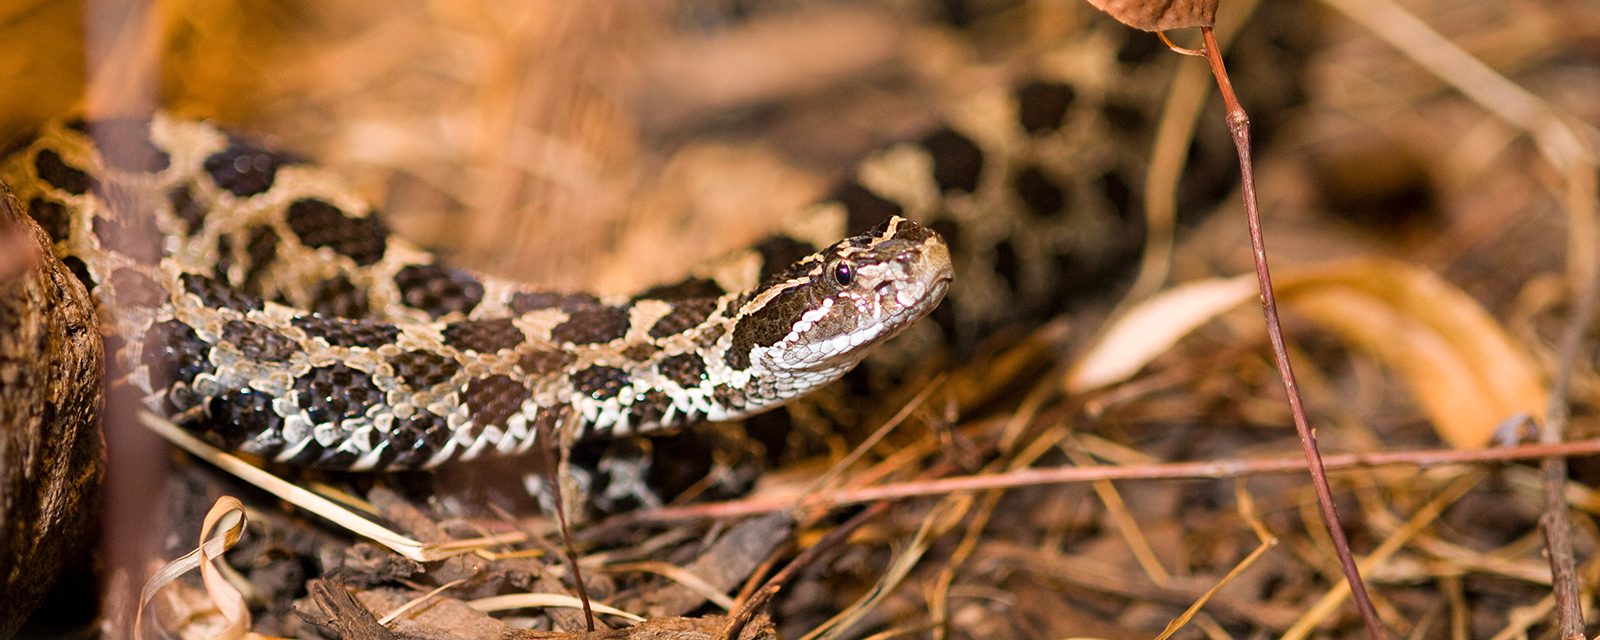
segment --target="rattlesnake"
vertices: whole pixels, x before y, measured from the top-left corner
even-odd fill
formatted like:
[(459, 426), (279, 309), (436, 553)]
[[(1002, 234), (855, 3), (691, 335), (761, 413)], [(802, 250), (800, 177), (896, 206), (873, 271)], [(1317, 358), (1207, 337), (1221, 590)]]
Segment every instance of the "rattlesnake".
[[(842, 376), (875, 346), (935, 309), (957, 271), (963, 279), (936, 316), (944, 340), (970, 345), (996, 327), (1058, 311), (1071, 302), (1062, 287), (1101, 283), (1122, 269), (1140, 244), (1136, 177), (1157, 84), (1097, 73), (1098, 67), (1168, 66), (1149, 37), (1123, 34), (1123, 46), (1108, 46), (1103, 32), (1085, 40), (1078, 63), (1043, 70), (1018, 88), (988, 92), (951, 111), (944, 124), (915, 140), (873, 153), (803, 215), (790, 232), (753, 247), (750, 269), (718, 271), (628, 298), (551, 293), (453, 267), (389, 233), (374, 211), (337, 177), (299, 158), (203, 122), (173, 117), (54, 124), (16, 146), (0, 171), (98, 302), (111, 350), (151, 407), (221, 446), (280, 462), (352, 470), (423, 468), (489, 453), (519, 453), (560, 427), (572, 438), (614, 437), (706, 420), (730, 420), (771, 408)], [(1141, 153), (1124, 152), (1137, 139)]]
[[(218, 444), (281, 462), (354, 470), (429, 467), (490, 452), (519, 453), (560, 426), (579, 438), (645, 432), (696, 421), (736, 419), (777, 405), (843, 375), (875, 344), (898, 333), (939, 304), (953, 275), (945, 241), (922, 225), (897, 217), (790, 263), (750, 289), (724, 293), (690, 285), (624, 300), (544, 292), (449, 267), (388, 232), (348, 188), (329, 174), (201, 122), (158, 115), (149, 120), (51, 125), (18, 152), (0, 173), (57, 241), (54, 249), (90, 288), (107, 318), (133, 382), (151, 405)], [(93, 143), (98, 129), (114, 130), (112, 139), (142, 141), (135, 153)]]

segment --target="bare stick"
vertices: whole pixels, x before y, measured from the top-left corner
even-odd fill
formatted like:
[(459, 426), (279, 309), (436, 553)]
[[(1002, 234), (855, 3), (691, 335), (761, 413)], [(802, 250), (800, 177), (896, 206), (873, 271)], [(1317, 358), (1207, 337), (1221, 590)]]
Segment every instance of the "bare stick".
[[(750, 499), (636, 511), (610, 518), (601, 526), (612, 527), (636, 526), (643, 523), (733, 517), (793, 509), (823, 507), (832, 508), (884, 500), (899, 500), (947, 495), (954, 493), (1100, 481), (1217, 479), (1257, 475), (1305, 472), (1308, 463), (1303, 458), (1245, 459), (1110, 466), (1032, 468), (998, 473), (928, 479), (815, 493), (796, 503), (793, 498)], [(1533, 444), (1491, 449), (1440, 449), (1328, 455), (1324, 462), (1325, 469), (1339, 471), (1398, 466), (1427, 468), (1456, 464), (1504, 463), (1544, 458), (1600, 455), (1600, 438), (1549, 444)]]
[(1372, 638), (1379, 639), (1387, 637), (1368, 595), (1344, 533), (1313, 432), (1309, 423), (1286, 350), (1269, 272), (1253, 178), (1248, 116), (1236, 97), (1221, 57), (1221, 51), (1211, 27), (1202, 27), (1205, 56), (1216, 79), (1227, 109), (1227, 124), (1238, 153), (1245, 210), (1269, 341), (1284, 384), (1293, 420), (1303, 448), (1324, 521), (1352, 594), (1352, 598)]

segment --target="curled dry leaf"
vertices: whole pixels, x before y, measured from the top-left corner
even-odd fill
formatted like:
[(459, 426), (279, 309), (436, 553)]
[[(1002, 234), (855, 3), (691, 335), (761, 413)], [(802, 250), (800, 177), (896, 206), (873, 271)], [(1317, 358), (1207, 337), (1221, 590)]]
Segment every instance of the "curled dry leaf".
[(1130, 27), (1152, 32), (1191, 27), (1214, 26), (1218, 0), (1088, 0), (1090, 4)]
[[(1287, 270), (1274, 276), (1280, 301), (1301, 316), (1333, 332), (1352, 345), (1369, 352), (1400, 374), (1444, 441), (1460, 449), (1489, 445), (1497, 425), (1512, 417), (1541, 415), (1548, 391), (1534, 359), (1474, 299), (1430, 271), (1405, 263), (1378, 258)], [(1175, 288), (1131, 308), (1114, 321), (1078, 360), (1064, 382), (1069, 392), (1082, 392), (1126, 379), (1205, 321), (1257, 297), (1253, 275), (1229, 279), (1203, 281)]]
[(233, 496), (222, 496), (217, 499), (204, 519), (196, 548), (183, 556), (167, 563), (146, 581), (135, 616), (134, 637), (138, 640), (143, 637), (143, 612), (160, 590), (190, 571), (199, 569), (207, 596), (223, 621), (221, 625), (213, 629), (209, 637), (215, 640), (233, 640), (257, 637), (249, 631), (250, 615), (243, 596), (223, 575), (216, 564), (225, 552), (236, 544), (242, 535), (247, 521), (243, 504)]

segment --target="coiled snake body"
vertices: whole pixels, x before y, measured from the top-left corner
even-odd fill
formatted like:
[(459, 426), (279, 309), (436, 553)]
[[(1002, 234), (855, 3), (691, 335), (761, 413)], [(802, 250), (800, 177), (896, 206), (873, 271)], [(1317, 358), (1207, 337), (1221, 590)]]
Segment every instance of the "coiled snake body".
[[(1076, 299), (1065, 290), (1104, 287), (1142, 244), (1138, 196), (1150, 128), (1166, 70), (1106, 75), (1096, 68), (1166, 66), (1151, 38), (1114, 27), (1061, 50), (1061, 64), (1016, 89), (993, 91), (952, 110), (944, 126), (866, 158), (786, 234), (755, 246), (758, 268), (688, 280), (625, 300), (550, 293), (454, 268), (390, 234), (371, 208), (337, 178), (297, 158), (200, 122), (159, 115), (149, 120), (53, 124), (9, 154), (0, 172), (98, 302), (111, 351), (152, 407), (213, 442), (280, 462), (351, 470), (420, 468), (491, 453), (522, 451), (566, 424), (572, 438), (633, 434), (697, 421), (734, 419), (773, 407), (841, 376), (877, 345), (935, 309), (950, 287), (951, 299), (915, 331), (945, 343), (970, 344), (997, 327), (1059, 311)], [(1216, 198), (1228, 179), (1201, 176), (1196, 194), (1180, 193), (1180, 207), (1193, 208)]]
[[(548, 293), (449, 267), (392, 235), (344, 185), (329, 174), (204, 123), (159, 116), (150, 120), (50, 126), (10, 160), (1, 174), (55, 240), (55, 250), (91, 288), (115, 336), (132, 382), (155, 408), (217, 443), (282, 462), (355, 470), (426, 467), (494, 452), (519, 453), (560, 427), (577, 437), (630, 434), (706, 420), (734, 419), (767, 409), (839, 377), (862, 359), (869, 347), (900, 332), (939, 304), (953, 275), (945, 241), (922, 226), (898, 217), (778, 268), (754, 288), (725, 294), (695, 282), (625, 300)], [(98, 130), (115, 140), (142, 142), (132, 151), (93, 144)]]

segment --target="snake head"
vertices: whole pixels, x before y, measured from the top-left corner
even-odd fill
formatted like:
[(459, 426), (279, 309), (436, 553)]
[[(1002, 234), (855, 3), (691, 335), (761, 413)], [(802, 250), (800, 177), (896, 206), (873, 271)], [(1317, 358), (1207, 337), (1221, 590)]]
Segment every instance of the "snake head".
[(771, 278), (745, 308), (747, 312), (734, 329), (729, 357), (731, 365), (736, 357), (775, 375), (786, 386), (770, 390), (773, 401), (793, 397), (840, 376), (862, 360), (873, 346), (894, 336), (938, 306), (954, 277), (948, 246), (938, 234), (924, 226), (897, 216), (866, 233), (845, 239), (803, 259)]

